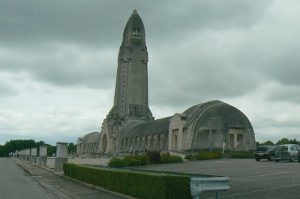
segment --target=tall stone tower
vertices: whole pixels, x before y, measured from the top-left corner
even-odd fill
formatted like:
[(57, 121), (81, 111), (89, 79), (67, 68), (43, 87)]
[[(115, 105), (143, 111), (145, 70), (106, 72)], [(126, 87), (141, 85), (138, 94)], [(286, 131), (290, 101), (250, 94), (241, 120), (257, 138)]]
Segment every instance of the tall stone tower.
[(117, 115), (120, 119), (125, 121), (134, 120), (140, 120), (147, 121), (153, 119), (152, 114), (148, 106), (148, 73), (147, 71), (148, 55), (145, 39), (145, 29), (142, 21), (136, 10), (134, 10), (127, 23), (123, 35), (123, 40), (119, 50), (117, 75), (113, 108), (110, 111), (109, 115)]
[(117, 74), (114, 100), (114, 104), (106, 118), (103, 122), (101, 131), (99, 152), (108, 153), (113, 153), (118, 150), (120, 140), (118, 140), (120, 130), (133, 122), (146, 122), (154, 119), (148, 105), (148, 72), (147, 68), (148, 58), (148, 54), (145, 39), (145, 29), (142, 21), (136, 10), (134, 10), (127, 23), (123, 35), (123, 40), (119, 50)]

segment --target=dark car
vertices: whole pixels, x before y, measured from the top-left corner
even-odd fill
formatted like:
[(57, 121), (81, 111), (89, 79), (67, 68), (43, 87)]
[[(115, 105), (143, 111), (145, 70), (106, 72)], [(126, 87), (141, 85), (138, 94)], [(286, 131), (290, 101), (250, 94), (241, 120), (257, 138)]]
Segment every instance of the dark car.
[(275, 146), (271, 145), (261, 145), (263, 146), (258, 146), (256, 150), (255, 151), (254, 156), (256, 161), (260, 161), (260, 159), (267, 159), (271, 161), (273, 156), (274, 156), (274, 150)]

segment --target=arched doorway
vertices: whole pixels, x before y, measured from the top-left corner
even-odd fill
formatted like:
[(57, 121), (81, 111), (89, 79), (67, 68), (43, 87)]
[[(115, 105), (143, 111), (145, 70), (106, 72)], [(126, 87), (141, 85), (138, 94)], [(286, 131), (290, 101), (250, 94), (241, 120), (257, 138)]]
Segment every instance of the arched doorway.
[(108, 135), (104, 134), (102, 140), (102, 151), (105, 153), (107, 149), (107, 136)]

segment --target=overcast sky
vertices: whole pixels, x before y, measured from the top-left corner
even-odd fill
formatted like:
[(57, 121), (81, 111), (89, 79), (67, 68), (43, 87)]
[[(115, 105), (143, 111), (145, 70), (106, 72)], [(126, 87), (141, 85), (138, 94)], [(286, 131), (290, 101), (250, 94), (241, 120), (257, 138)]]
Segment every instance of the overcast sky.
[(193, 105), (216, 99), (221, 100), (240, 109), (251, 120), (257, 141), (278, 140), (283, 137), (300, 139), (300, 1), (267, 0), (209, 0), (187, 1), (175, 0), (169, 1), (89, 0), (85, 1), (79, 0), (0, 0), (0, 145), (11, 139), (28, 139), (43, 140), (51, 144), (59, 141), (76, 142), (77, 137), (93, 131), (100, 131), (102, 121), (112, 106), (117, 65), (117, 54), (122, 41), (122, 34), (126, 23), (133, 10), (137, 9), (144, 23), (146, 31), (146, 39), (149, 55), (148, 71), (149, 75), (149, 104), (153, 114), (157, 118), (168, 116), (182, 112)]

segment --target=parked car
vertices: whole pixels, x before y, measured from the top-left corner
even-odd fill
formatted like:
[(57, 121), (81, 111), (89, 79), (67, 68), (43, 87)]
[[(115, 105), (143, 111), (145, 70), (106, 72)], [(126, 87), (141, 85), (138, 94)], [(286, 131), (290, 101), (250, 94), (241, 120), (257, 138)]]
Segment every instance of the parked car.
[(283, 144), (285, 145), (280, 145), (275, 148), (274, 153), (274, 158), (276, 162), (280, 161), (281, 160), (288, 160), (292, 162), (292, 161), (297, 160), (299, 161), (299, 157), (298, 154), (300, 149), (299, 145), (295, 144)]
[(271, 161), (273, 156), (274, 156), (274, 153), (273, 153), (275, 146), (271, 145), (261, 145), (263, 146), (258, 146), (256, 150), (255, 151), (254, 156), (256, 161), (260, 161), (260, 159), (267, 159)]

